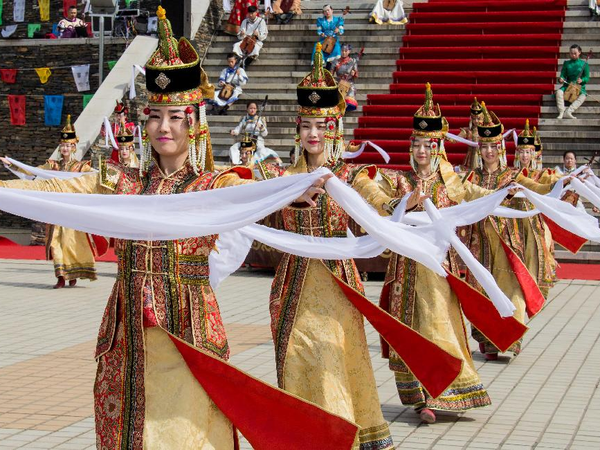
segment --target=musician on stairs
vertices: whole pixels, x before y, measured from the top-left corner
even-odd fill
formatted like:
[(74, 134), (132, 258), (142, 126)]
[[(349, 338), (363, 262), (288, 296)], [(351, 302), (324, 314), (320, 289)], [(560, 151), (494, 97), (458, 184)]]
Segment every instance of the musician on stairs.
[(264, 41), (268, 35), (267, 23), (263, 17), (258, 17), (258, 10), (256, 6), (250, 6), (248, 9), (248, 15), (243, 21), (237, 34), (239, 41), (233, 45), (233, 51), (239, 58), (245, 58), (243, 67), (247, 67), (258, 57)]
[[(589, 80), (590, 76), (589, 66), (586, 60), (580, 58), (582, 51), (580, 45), (575, 44), (570, 47), (569, 58), (571, 59), (564, 61), (559, 80), (563, 84), (556, 92), (556, 104), (559, 111), (558, 119), (563, 119), (563, 117), (570, 119), (577, 119), (573, 114), (584, 102), (587, 96), (586, 89), (586, 85)], [(568, 100), (572, 94), (570, 107), (565, 109), (564, 99)], [(575, 93), (571, 94), (572, 90)]]
[(248, 82), (248, 78), (245, 71), (241, 66), (235, 53), (228, 53), (227, 58), (228, 66), (222, 70), (218, 82), (218, 90), (215, 91), (214, 98), (210, 103), (213, 105), (212, 114), (217, 113), (221, 115), (226, 115), (229, 107), (236, 101), (242, 93), (242, 86)]
[(369, 16), (369, 22), (378, 24), (379, 25), (385, 24), (394, 25), (402, 25), (407, 23), (407, 19), (403, 7), (403, 2), (400, 0), (377, 0), (375, 5)]

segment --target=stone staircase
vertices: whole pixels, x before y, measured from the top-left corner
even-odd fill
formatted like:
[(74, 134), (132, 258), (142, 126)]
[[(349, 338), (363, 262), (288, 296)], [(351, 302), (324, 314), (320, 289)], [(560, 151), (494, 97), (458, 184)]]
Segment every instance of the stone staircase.
[[(569, 47), (573, 44), (579, 44), (586, 54), (591, 48), (597, 57), (589, 59), (590, 69), (590, 80), (586, 88), (588, 95), (586, 102), (576, 111), (577, 120), (556, 120), (558, 113), (553, 95), (544, 96), (539, 123), (539, 130), (544, 146), (544, 152), (543, 159), (545, 167), (553, 167), (562, 163), (563, 152), (567, 150), (573, 150), (577, 152), (579, 164), (600, 148), (600, 22), (590, 20), (587, 0), (569, 0), (560, 52), (560, 68), (564, 60), (568, 59)], [(556, 252), (557, 258), (561, 261), (579, 261), (600, 262), (600, 245), (587, 243), (576, 256), (558, 246)], [(592, 213), (590, 203), (586, 204), (588, 212)], [(596, 163), (595, 169), (599, 168)]]
[[(269, 24), (269, 35), (257, 61), (248, 69), (249, 80), (239, 101), (231, 107), (227, 116), (208, 116), (216, 161), (226, 162), (228, 148), (235, 142), (229, 133), (236, 125), (245, 112), (246, 102), (250, 100), (262, 101), (265, 95), (269, 95), (269, 105), (265, 114), (269, 132), (264, 145), (277, 151), (285, 162), (288, 158), (288, 153), (292, 149), (295, 130), (296, 102), (296, 86), (309, 71), (311, 53), (316, 39), (316, 19), (322, 16), (322, 2), (306, 1), (302, 3), (303, 14), (287, 25)], [(368, 15), (372, 8), (372, 3), (361, 0), (330, 2), (337, 16), (348, 5), (351, 9), (351, 13), (345, 16), (345, 33), (340, 40), (351, 44), (356, 53), (364, 44), (365, 54), (359, 65), (360, 78), (356, 85), (359, 108), (345, 117), (346, 138), (350, 140), (368, 93), (386, 93), (394, 70), (401, 38), (404, 32), (401, 26), (376, 26), (368, 23)], [(226, 63), (225, 56), (232, 48), (235, 38), (220, 32), (215, 38), (203, 64), (211, 82), (215, 82)], [(412, 1), (405, 2), (405, 10), (409, 11)]]

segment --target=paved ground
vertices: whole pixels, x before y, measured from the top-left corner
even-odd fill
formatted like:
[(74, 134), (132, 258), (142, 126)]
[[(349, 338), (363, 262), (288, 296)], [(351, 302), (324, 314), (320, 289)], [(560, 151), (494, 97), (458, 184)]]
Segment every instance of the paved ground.
[[(370, 348), (384, 414), (390, 423), (395, 443), (406, 449), (493, 449), (533, 448), (540, 449), (600, 449), (600, 345), (596, 345), (600, 335), (600, 282), (562, 281), (552, 291), (546, 308), (531, 322), (522, 354), (513, 361), (484, 362), (475, 352), (476, 364), (494, 402), (491, 407), (461, 415), (443, 414), (434, 426), (420, 425), (415, 413), (399, 404), (391, 372), (379, 355), (378, 337), (371, 327), (367, 328)], [(95, 365), (92, 355), (97, 329), (114, 276), (115, 264), (99, 263), (100, 279), (93, 283), (82, 283), (77, 288), (54, 291), (48, 287), (54, 283), (51, 265), (45, 262), (0, 260), (0, 449), (93, 449), (95, 440), (93, 428), (92, 389)], [(275, 383), (275, 367), (269, 329), (267, 301), (272, 274), (241, 272), (227, 280), (217, 293), (232, 345), (234, 364), (270, 383)], [(371, 299), (378, 298), (381, 282), (367, 282), (367, 291)]]

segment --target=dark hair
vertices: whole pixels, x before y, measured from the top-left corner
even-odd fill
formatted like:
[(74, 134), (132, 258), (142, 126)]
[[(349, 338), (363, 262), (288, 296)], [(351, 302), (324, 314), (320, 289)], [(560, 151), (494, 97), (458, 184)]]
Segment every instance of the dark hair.
[(581, 53), (582, 53), (582, 49), (578, 44), (574, 44), (570, 46), (570, 49), (576, 49)]
[(77, 9), (77, 6), (75, 5), (73, 5), (68, 8), (69, 11), (73, 9)]
[(256, 101), (248, 101), (246, 104), (246, 109), (248, 109), (253, 103), (258, 109), (258, 105)]
[(573, 154), (574, 158), (576, 159), (577, 157), (576, 152), (571, 150), (568, 150), (563, 153), (563, 160), (569, 153)]
[(295, 154), (295, 150), (294, 148), (289, 151), (289, 156), (291, 157)]
[(256, 6), (252, 5), (253, 6), (249, 6), (247, 10), (248, 13), (253, 13), (258, 11), (258, 8)]
[(234, 58), (237, 60), (238, 56), (235, 53), (231, 52), (227, 54), (227, 59)]

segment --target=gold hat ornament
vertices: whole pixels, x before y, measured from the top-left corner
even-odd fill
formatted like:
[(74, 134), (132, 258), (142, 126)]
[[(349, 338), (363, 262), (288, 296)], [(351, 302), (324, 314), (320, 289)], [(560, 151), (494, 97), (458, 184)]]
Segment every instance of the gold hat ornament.
[(78, 144), (79, 140), (76, 134), (76, 131), (74, 127), (71, 122), (71, 117), (70, 113), (67, 117), (65, 125), (61, 131), (60, 138), (60, 143), (69, 143)]
[(431, 169), (432, 173), (437, 171), (441, 159), (447, 160), (444, 145), (445, 136), (449, 128), (447, 120), (442, 115), (439, 104), (434, 104), (433, 99), (433, 94), (430, 83), (428, 81), (425, 86), (425, 99), (424, 103), (413, 116), (413, 131), (411, 136), (410, 163), (414, 170), (417, 171), (417, 164), (414, 158), (413, 151), (413, 143), (416, 137), (430, 139), (431, 159)]
[(519, 134), (517, 138), (517, 148), (516, 146), (514, 165), (517, 168), (521, 168), (521, 164), (519, 156), (519, 152), (524, 152), (526, 151), (532, 154), (530, 165), (533, 170), (536, 166), (535, 141), (535, 136), (532, 132), (530, 128), (529, 119), (527, 119), (525, 125), (524, 129)]
[[(505, 143), (503, 135), (504, 131), (504, 126), (496, 115), (496, 114), (488, 110), (486, 104), (482, 100), (481, 104), (482, 124), (477, 125), (478, 133), (478, 143), (494, 143), (498, 144), (498, 147), (500, 163), (501, 168), (506, 168), (507, 166)], [(483, 163), (481, 155), (481, 146), (478, 146), (477, 161), (479, 167), (483, 169)]]
[(470, 108), (471, 115), (478, 115), (482, 113), (482, 105), (478, 102), (477, 97), (474, 97), (474, 100), (471, 105)]
[[(214, 94), (214, 86), (209, 83), (207, 75), (200, 65), (199, 55), (191, 43), (184, 36), (177, 41), (173, 34), (170, 22), (167, 18), (165, 9), (159, 6), (157, 10), (159, 40), (157, 49), (151, 56), (146, 64), (146, 87), (148, 91), (148, 100), (149, 106), (144, 109), (144, 114), (149, 115), (151, 106), (186, 106), (185, 111), (189, 126), (189, 160), (195, 173), (214, 170), (214, 164), (206, 114), (204, 98), (212, 98)], [(140, 167), (140, 173), (147, 171), (152, 155), (152, 149), (146, 133), (144, 133), (144, 150)], [(198, 123), (194, 126), (192, 117), (197, 114)]]
[(330, 163), (337, 161), (341, 156), (344, 150), (343, 129), (343, 122), (342, 118), (346, 110), (346, 103), (332, 74), (324, 68), (324, 64), (321, 44), (317, 42), (313, 66), (310, 73), (306, 75), (297, 87), (297, 99), (299, 105), (297, 123), (297, 130), (295, 138), (295, 161), (297, 165), (302, 151), (299, 129), (302, 118), (326, 118), (326, 129), (324, 135), (324, 150), (326, 160)]

